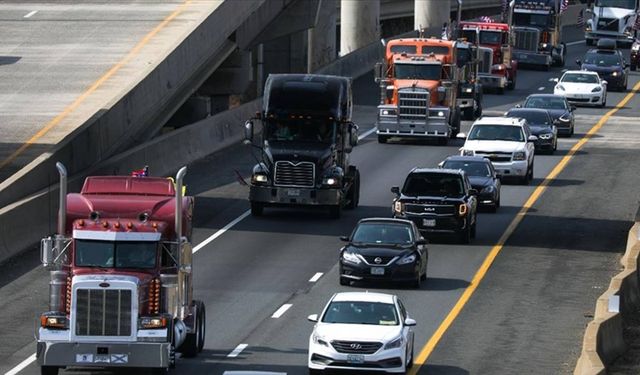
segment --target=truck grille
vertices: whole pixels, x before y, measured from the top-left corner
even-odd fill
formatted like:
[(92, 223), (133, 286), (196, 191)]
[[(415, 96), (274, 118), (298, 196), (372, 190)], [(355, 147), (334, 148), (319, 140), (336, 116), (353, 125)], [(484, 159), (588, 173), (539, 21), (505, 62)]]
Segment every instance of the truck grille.
[(410, 204), (405, 204), (405, 210), (407, 213), (422, 214), (426, 214), (447, 215), (455, 213), (455, 207), (451, 205), (432, 205)]
[(313, 187), (315, 184), (315, 165), (310, 162), (303, 162), (295, 163), (288, 161), (279, 161), (275, 163), (275, 186), (306, 187)]
[(409, 88), (408, 88), (398, 90), (399, 106), (399, 115), (400, 119), (413, 120), (425, 120), (428, 114), (429, 94), (428, 90)]
[(512, 153), (508, 152), (498, 152), (480, 151), (476, 151), (475, 155), (477, 156), (481, 156), (488, 159), (493, 162), (507, 162), (511, 161)]
[(539, 43), (539, 37), (540, 31), (536, 29), (526, 28), (524, 29), (520, 28), (516, 28), (515, 33), (516, 37), (515, 48), (519, 50), (523, 50), (537, 52)]
[(340, 353), (354, 354), (372, 354), (379, 350), (382, 346), (382, 343), (378, 342), (363, 342), (341, 341), (332, 341), (331, 343), (334, 348)]
[(493, 52), (492, 48), (480, 47), (480, 53), (479, 72), (482, 73), (491, 73), (491, 68), (493, 64)]
[(600, 18), (598, 21), (597, 28), (598, 30), (607, 31), (611, 31), (618, 32), (619, 30), (619, 20), (617, 19), (605, 18)]
[(131, 323), (132, 295), (131, 290), (121, 289), (77, 289), (76, 294), (76, 336), (131, 336)]

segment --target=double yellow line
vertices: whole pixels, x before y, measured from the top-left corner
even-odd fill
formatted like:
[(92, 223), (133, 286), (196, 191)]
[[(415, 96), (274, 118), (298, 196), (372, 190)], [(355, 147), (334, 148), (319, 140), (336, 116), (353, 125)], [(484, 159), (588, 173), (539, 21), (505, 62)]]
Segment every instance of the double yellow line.
[(422, 349), (414, 361), (415, 365), (408, 374), (413, 375), (417, 374), (430, 356), (441, 339), (478, 287), (496, 258), (502, 250), (507, 240), (513, 233), (533, 205), (540, 197), (549, 185), (564, 169), (577, 152), (593, 137), (608, 120), (612, 116), (626, 105), (640, 88), (640, 82), (638, 82), (628, 94), (613, 108), (606, 113), (569, 151), (537, 187), (510, 223), (505, 231), (491, 250), (474, 276), (470, 284), (464, 291), (457, 302)]

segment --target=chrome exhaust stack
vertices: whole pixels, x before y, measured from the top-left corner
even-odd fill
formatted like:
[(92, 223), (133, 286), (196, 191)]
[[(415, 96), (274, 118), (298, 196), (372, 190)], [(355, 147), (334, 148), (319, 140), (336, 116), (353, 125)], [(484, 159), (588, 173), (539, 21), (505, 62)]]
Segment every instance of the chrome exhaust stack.
[(56, 167), (58, 171), (60, 176), (59, 189), (59, 200), (58, 221), (57, 234), (60, 236), (64, 236), (66, 231), (66, 222), (67, 198), (67, 179), (68, 175), (67, 171), (65, 167), (61, 162), (57, 162)]
[(183, 198), (182, 194), (183, 186), (183, 181), (185, 174), (186, 176), (187, 168), (188, 167), (184, 166), (178, 172), (176, 176), (175, 183), (175, 195), (176, 199), (175, 206), (175, 229), (176, 239), (178, 243), (181, 243), (183, 218), (182, 217), (182, 206)]

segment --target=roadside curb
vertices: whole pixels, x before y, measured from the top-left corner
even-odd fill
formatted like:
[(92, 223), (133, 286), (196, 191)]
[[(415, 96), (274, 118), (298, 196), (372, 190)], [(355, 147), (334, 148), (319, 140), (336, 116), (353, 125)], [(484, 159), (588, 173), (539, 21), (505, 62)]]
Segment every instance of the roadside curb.
[(629, 231), (628, 236), (626, 250), (620, 262), (624, 269), (612, 278), (608, 289), (597, 299), (594, 318), (587, 326), (583, 340), (583, 348), (574, 370), (574, 375), (593, 375), (606, 374), (607, 368), (614, 360), (625, 352), (627, 347), (623, 337), (623, 315), (633, 311), (640, 303), (640, 288), (638, 268), (638, 264), (640, 253), (640, 208), (636, 216), (635, 223)]

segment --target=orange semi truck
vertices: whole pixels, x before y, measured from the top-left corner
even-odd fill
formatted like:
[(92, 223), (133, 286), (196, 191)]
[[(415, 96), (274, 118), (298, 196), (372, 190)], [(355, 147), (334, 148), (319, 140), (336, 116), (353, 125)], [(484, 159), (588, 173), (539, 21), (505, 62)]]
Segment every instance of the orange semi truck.
[(386, 46), (385, 62), (376, 64), (376, 81), (380, 84), (381, 98), (376, 122), (378, 141), (385, 144), (390, 137), (409, 138), (427, 138), (436, 139), (442, 144), (446, 144), (449, 138), (454, 138), (460, 129), (461, 109), (456, 105), (458, 93), (460, 70), (457, 66), (456, 41), (443, 40), (432, 38), (391, 39)]

